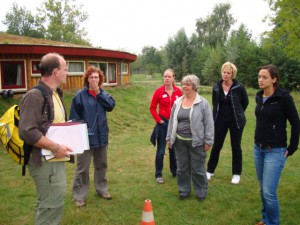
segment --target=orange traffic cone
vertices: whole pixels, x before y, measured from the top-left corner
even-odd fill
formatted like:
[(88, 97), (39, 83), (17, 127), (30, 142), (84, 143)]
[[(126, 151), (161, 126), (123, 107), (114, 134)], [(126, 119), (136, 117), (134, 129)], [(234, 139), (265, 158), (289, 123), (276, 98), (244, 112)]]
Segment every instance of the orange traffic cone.
[(152, 205), (151, 200), (148, 199), (146, 200), (145, 201), (142, 217), (142, 220), (140, 224), (141, 225), (155, 225), (155, 223), (152, 209)]

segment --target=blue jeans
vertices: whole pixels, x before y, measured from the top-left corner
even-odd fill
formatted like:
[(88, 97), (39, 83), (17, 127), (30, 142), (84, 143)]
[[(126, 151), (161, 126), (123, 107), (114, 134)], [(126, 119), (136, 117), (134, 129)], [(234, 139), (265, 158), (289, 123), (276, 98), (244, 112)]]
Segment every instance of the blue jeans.
[[(162, 177), (162, 173), (163, 167), (164, 157), (166, 145), (166, 139), (168, 124), (168, 120), (164, 120), (164, 124), (160, 125), (159, 126), (159, 133), (157, 139), (157, 148), (155, 162), (155, 169), (156, 167), (155, 173), (155, 177)], [(175, 153), (174, 149), (169, 149), (170, 170), (174, 178), (176, 175), (177, 166), (176, 161)]]
[(259, 183), (260, 189), (260, 193), (262, 204), (262, 213), (263, 221), (268, 225), (279, 225), (280, 221), (280, 212), (279, 205), (277, 197), (277, 189), (280, 179), (281, 173), (286, 161), (285, 153), (287, 152), (285, 147), (276, 148), (272, 148), (268, 147), (262, 148), (256, 145), (254, 147), (254, 158), (257, 176)]

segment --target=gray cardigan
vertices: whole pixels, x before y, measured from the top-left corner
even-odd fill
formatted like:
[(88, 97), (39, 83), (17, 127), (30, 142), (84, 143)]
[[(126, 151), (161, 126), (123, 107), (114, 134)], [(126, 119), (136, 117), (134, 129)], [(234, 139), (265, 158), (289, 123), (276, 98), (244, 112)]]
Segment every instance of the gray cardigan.
[[(197, 94), (192, 106), (190, 113), (190, 124), (192, 135), (192, 147), (201, 146), (205, 144), (213, 145), (214, 137), (214, 125), (212, 113), (211, 108), (207, 100), (198, 94)], [(166, 141), (170, 141), (171, 147), (174, 143), (176, 138), (176, 134), (178, 122), (177, 118), (178, 112), (181, 106), (184, 96), (182, 96), (175, 101), (172, 109), (171, 116), (169, 121), (168, 130), (167, 134)]]

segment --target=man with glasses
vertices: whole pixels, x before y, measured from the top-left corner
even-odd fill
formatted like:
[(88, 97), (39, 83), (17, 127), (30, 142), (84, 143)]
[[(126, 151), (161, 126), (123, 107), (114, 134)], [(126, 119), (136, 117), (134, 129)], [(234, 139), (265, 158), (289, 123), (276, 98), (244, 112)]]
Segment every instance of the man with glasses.
[[(32, 146), (31, 154), (28, 166), (29, 171), (31, 176), (34, 180), (36, 186), (37, 196), (37, 204), (35, 212), (35, 225), (39, 225), (50, 224), (55, 225), (60, 223), (63, 214), (64, 200), (66, 188), (66, 182), (65, 159), (69, 160), (71, 149), (64, 145), (53, 142), (45, 136), (46, 133), (52, 123), (60, 123), (66, 121), (66, 111), (62, 99), (62, 90), (58, 87), (66, 82), (68, 72), (66, 62), (61, 55), (54, 53), (50, 53), (42, 57), (39, 67), (41, 74), (41, 79), (37, 85), (47, 93), (47, 99), (44, 99), (43, 93), (35, 87), (24, 95), (20, 103), (19, 135), (24, 142)], [(48, 149), (55, 155), (56, 162), (46, 161), (41, 153), (41, 149)]]

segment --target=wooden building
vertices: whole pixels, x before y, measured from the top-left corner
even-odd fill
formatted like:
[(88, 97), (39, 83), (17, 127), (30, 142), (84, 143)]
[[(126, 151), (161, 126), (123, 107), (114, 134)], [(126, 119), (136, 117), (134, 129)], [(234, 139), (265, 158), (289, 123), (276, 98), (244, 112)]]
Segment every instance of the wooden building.
[(84, 46), (73, 44), (58, 42), (15, 35), (11, 35), (6, 33), (0, 32), (0, 92), (3, 90), (12, 90), (15, 92), (25, 92), (33, 87), (37, 83), (41, 76), (38, 66), (41, 58), (44, 55), (51, 52), (62, 54), (67, 62), (69, 73), (68, 71), (67, 83), (63, 85), (62, 89), (79, 89), (83, 87), (83, 73), (89, 66), (94, 65), (100, 68), (105, 73), (105, 81), (104, 86), (117, 86), (130, 83), (130, 64), (136, 60), (137, 56), (131, 53)]

